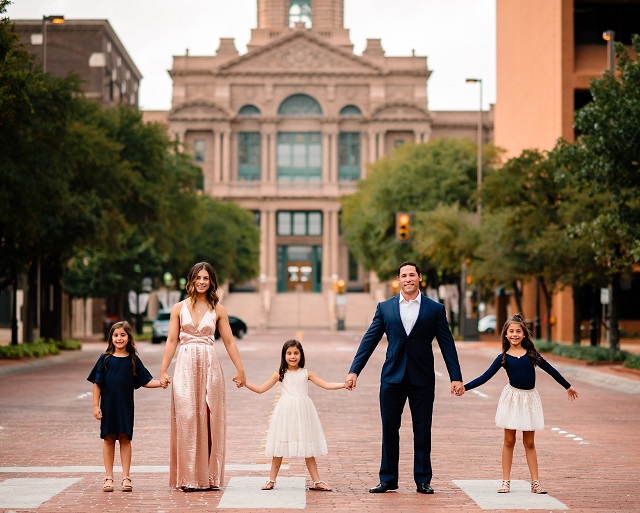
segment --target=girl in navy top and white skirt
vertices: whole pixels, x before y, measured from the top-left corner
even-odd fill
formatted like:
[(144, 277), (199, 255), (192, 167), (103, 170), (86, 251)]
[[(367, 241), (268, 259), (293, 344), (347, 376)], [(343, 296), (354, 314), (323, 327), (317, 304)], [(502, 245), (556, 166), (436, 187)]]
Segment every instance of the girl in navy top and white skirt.
[(502, 351), (484, 374), (465, 385), (465, 391), (475, 388), (485, 383), (495, 375), (501, 367), (505, 368), (509, 381), (501, 393), (495, 417), (496, 425), (504, 429), (504, 441), (502, 455), (502, 463), (503, 481), (497, 493), (508, 493), (510, 489), (510, 476), (517, 430), (523, 432), (523, 442), (531, 475), (531, 493), (543, 494), (547, 492), (539, 484), (537, 458), (534, 440), (535, 431), (544, 429), (544, 419), (542, 405), (539, 394), (535, 388), (535, 367), (538, 366), (550, 375), (567, 390), (569, 400), (578, 399), (578, 393), (562, 376), (558, 371), (537, 352), (531, 338), (531, 334), (521, 315), (517, 314), (507, 319), (501, 333)]

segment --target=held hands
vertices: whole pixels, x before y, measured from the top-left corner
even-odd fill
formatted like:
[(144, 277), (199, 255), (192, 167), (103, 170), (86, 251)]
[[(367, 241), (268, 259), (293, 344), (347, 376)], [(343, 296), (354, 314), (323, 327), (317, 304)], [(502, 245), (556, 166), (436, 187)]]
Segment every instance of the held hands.
[(246, 377), (244, 371), (239, 371), (233, 378), (234, 383), (235, 383), (237, 388), (242, 388), (246, 383)]
[(465, 388), (462, 381), (452, 381), (451, 384), (451, 393), (452, 395), (461, 396), (465, 393)]
[(357, 379), (358, 375), (354, 373), (350, 373), (346, 376), (345, 381), (345, 388), (350, 391), (354, 390), (356, 387)]
[(171, 378), (168, 374), (164, 373), (162, 373), (160, 379), (161, 388), (166, 389), (171, 382)]

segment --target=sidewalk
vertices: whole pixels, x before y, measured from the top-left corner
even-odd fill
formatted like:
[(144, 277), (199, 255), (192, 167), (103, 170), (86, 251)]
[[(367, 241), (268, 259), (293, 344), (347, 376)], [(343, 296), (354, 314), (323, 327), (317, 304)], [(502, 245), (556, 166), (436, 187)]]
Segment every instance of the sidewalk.
[[(263, 513), (300, 509), (321, 513), (398, 513), (431, 511), (439, 513), (477, 513), (486, 509), (513, 512), (529, 509), (590, 513), (637, 512), (637, 471), (640, 466), (640, 448), (636, 441), (640, 416), (640, 394), (624, 390), (630, 382), (640, 387), (640, 379), (614, 376), (608, 385), (599, 376), (609, 376), (602, 369), (552, 362), (580, 392), (580, 400), (568, 403), (564, 390), (542, 371), (537, 384), (544, 406), (546, 428), (535, 435), (541, 478), (550, 495), (537, 497), (527, 491), (528, 472), (519, 435), (512, 473), (513, 492), (506, 497), (495, 493), (500, 475), (502, 431), (493, 424), (496, 402), (507, 377), (498, 375), (482, 387), (459, 398), (450, 395), (447, 374), (435, 343), (436, 387), (433, 433), (434, 496), (417, 495), (412, 477), (412, 438), (410, 412), (406, 407), (401, 433), (400, 488), (396, 493), (368, 494), (368, 488), (376, 484), (380, 457), (379, 376), (385, 352), (383, 341), (360, 376), (356, 391), (326, 391), (310, 384), (310, 394), (318, 410), (329, 445), (329, 455), (317, 459), (321, 478), (335, 489), (329, 493), (304, 491), (309, 479), (303, 460), (285, 461), (273, 492), (263, 492), (258, 488), (267, 479), (269, 462), (262, 452), (267, 423), (277, 397), (276, 387), (262, 396), (232, 386), (233, 368), (221, 344), (217, 346), (227, 382), (227, 452), (225, 486), (221, 491), (184, 493), (168, 487), (168, 456), (170, 392), (162, 389), (142, 389), (136, 392), (136, 421), (133, 444), (133, 493), (102, 493), (102, 451), (98, 425), (91, 415), (91, 384), (85, 379), (105, 343), (87, 343), (81, 351), (49, 357), (46, 367), (15, 363), (0, 367), (0, 511), (95, 513), (119, 511), (198, 513), (217, 509)], [(362, 332), (252, 332), (238, 343), (249, 380), (260, 383), (277, 369), (283, 340), (294, 337), (302, 339), (308, 367), (327, 381), (343, 381)], [(497, 353), (495, 344), (481, 343), (457, 343), (465, 381), (483, 373)], [(164, 346), (141, 342), (138, 349), (145, 364), (156, 377)], [(35, 501), (39, 492), (44, 499), (36, 505), (9, 506), (1, 501), (19, 497)], [(121, 471), (116, 471), (115, 484), (119, 485)]]

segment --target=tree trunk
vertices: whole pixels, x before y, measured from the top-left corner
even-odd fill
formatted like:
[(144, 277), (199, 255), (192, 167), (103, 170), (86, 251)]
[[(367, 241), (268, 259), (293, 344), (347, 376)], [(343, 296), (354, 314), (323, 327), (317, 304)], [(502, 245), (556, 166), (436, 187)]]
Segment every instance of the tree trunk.
[(594, 286), (592, 290), (591, 299), (591, 308), (590, 333), (590, 346), (598, 346), (600, 342), (600, 320), (599, 316), (600, 302), (599, 292), (598, 288)]
[(519, 288), (517, 281), (514, 280), (512, 284), (514, 291), (514, 295), (516, 303), (517, 308), (519, 313), (525, 313), (523, 312), (522, 303), (522, 293), (520, 289)]
[(620, 287), (620, 274), (618, 273), (613, 275), (610, 287), (610, 307), (609, 330), (609, 344), (610, 350), (615, 352), (619, 350), (619, 298), (621, 290)]
[(572, 343), (575, 345), (580, 345), (581, 341), (581, 321), (582, 315), (580, 303), (579, 298), (579, 289), (577, 285), (573, 285), (572, 288), (573, 314), (573, 332)]
[(18, 345), (18, 333), (17, 310), (17, 294), (18, 282), (17, 273), (12, 273), (12, 303), (11, 326), (11, 345)]
[(539, 280), (541, 289), (542, 289), (545, 298), (547, 323), (546, 324), (546, 340), (551, 342), (552, 336), (551, 332), (552, 328), (550, 320), (551, 318), (552, 304), (553, 298), (551, 293), (547, 288), (543, 277), (540, 277)]

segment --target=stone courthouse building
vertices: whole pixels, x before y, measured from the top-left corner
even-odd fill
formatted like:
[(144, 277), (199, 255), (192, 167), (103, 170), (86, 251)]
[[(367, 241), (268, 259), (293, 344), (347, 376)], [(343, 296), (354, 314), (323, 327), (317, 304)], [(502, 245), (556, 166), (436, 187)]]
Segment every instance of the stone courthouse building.
[[(297, 290), (312, 292), (329, 292), (337, 276), (345, 280), (349, 291), (367, 290), (373, 278), (355, 263), (340, 236), (340, 196), (354, 191), (359, 180), (366, 176), (368, 165), (406, 142), (426, 142), (435, 135), (434, 114), (428, 110), (426, 84), (430, 73), (425, 56), (387, 57), (379, 39), (369, 39), (361, 56), (355, 54), (343, 18), (343, 0), (257, 0), (257, 28), (253, 29), (246, 53), (240, 56), (232, 39), (222, 39), (214, 56), (175, 56), (170, 74), (173, 80), (172, 110), (167, 114), (170, 130), (182, 141), (202, 168), (204, 193), (221, 200), (231, 200), (254, 212), (261, 231), (260, 278), (252, 286), (275, 293)], [(444, 134), (476, 139), (477, 113), (442, 112), (439, 125)]]

